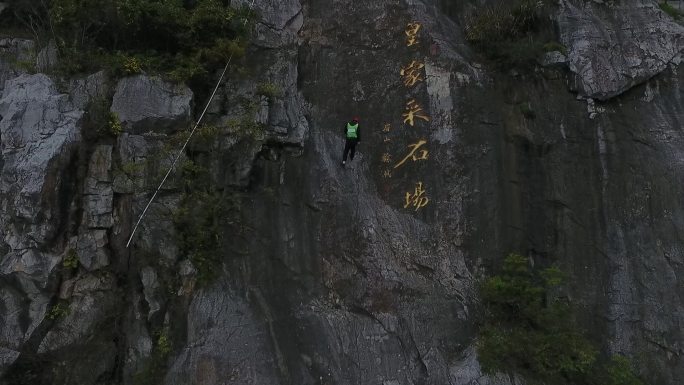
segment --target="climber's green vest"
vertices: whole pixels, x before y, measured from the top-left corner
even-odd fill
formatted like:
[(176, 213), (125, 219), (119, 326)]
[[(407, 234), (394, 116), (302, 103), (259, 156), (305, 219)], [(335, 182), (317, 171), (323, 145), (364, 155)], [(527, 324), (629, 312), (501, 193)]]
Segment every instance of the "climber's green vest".
[(346, 134), (347, 139), (357, 139), (358, 137), (358, 123), (353, 125), (351, 123), (347, 123)]

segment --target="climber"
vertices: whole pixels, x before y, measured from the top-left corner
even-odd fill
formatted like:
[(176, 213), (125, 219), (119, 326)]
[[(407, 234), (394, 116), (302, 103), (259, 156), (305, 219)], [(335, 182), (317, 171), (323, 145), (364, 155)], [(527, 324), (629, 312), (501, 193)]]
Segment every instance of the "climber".
[(354, 159), (355, 152), (357, 143), (360, 142), (361, 137), (360, 133), (359, 124), (359, 117), (354, 117), (351, 121), (347, 123), (344, 129), (344, 133), (346, 140), (343, 155), (342, 165), (343, 167), (346, 163), (347, 156), (351, 150), (350, 161)]

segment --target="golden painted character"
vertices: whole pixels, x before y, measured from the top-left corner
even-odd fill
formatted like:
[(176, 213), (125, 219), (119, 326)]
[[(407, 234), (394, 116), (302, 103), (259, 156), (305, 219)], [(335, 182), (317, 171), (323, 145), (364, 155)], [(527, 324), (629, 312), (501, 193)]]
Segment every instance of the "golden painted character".
[(421, 71), (424, 67), (424, 64), (414, 60), (410, 64), (405, 67), (402, 67), (399, 74), (403, 77), (405, 86), (409, 87), (413, 86), (420, 81), (424, 81), (424, 79), (421, 75)]
[(402, 117), (404, 117), (404, 123), (408, 123), (410, 126), (414, 126), (414, 119), (417, 118), (430, 122), (430, 118), (422, 113), (423, 109), (420, 106), (415, 100), (416, 99), (411, 99), (406, 105), (406, 113), (402, 114)]
[[(409, 154), (393, 167), (395, 169), (401, 166), (410, 159), (414, 161), (423, 160), (427, 160), (429, 152), (424, 149), (419, 148), (428, 142), (422, 139), (415, 143), (411, 144), (408, 146), (411, 150)], [(420, 150), (417, 154), (416, 152), (420, 149)]]
[(421, 208), (426, 206), (429, 202), (429, 198), (423, 195), (427, 192), (423, 188), (422, 182), (418, 182), (416, 186), (413, 194), (407, 192), (405, 196), (405, 203), (404, 208), (408, 208), (411, 206), (415, 207), (415, 211), (417, 211)]
[(417, 37), (418, 33), (421, 28), (421, 24), (416, 22), (412, 23), (408, 23), (407, 27), (406, 28), (405, 33), (407, 37), (407, 47), (413, 46), (418, 44)]

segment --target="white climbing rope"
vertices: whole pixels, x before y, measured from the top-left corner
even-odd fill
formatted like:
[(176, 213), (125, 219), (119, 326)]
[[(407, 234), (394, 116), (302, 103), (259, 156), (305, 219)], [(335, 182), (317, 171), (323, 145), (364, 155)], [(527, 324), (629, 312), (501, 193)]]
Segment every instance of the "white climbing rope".
[[(233, 55), (231, 54), (209, 100), (191, 132), (184, 144), (176, 156), (172, 164), (153, 195), (145, 207), (131, 233), (126, 245), (126, 248), (128, 248), (142, 220), (150, 206), (163, 186), (169, 176), (175, 167), (176, 163), (184, 152), (188, 144), (203, 118), (218, 90), (232, 59)], [(256, 0), (252, 0), (250, 7), (252, 10)], [(247, 24), (248, 19), (245, 16), (243, 25)]]
[(153, 195), (147, 204), (134, 227), (126, 245), (126, 248), (128, 248), (141, 222), (147, 211), (161, 189), (175, 167), (176, 163), (184, 152), (188, 144), (203, 118), (218, 90), (232, 59), (232, 54), (231, 54), (211, 96), (203, 111), (182, 147), (174, 159), (172, 164)]

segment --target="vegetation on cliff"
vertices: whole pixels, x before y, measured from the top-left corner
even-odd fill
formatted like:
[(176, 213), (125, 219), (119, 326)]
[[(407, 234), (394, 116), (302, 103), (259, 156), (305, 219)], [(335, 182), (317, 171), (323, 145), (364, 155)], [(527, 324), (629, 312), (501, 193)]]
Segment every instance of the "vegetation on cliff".
[(484, 321), (480, 331), (478, 347), (479, 358), (485, 372), (508, 372), (521, 374), (530, 381), (540, 381), (546, 384), (625, 385), (643, 385), (634, 373), (630, 362), (626, 357), (616, 356), (606, 359), (599, 354), (599, 350), (591, 340), (587, 338), (577, 323), (570, 301), (557, 295), (564, 278), (559, 268), (552, 267), (541, 270), (531, 268), (527, 258), (512, 253), (505, 260), (501, 273), (486, 280), (479, 290), (485, 311)]
[(57, 43), (60, 58), (59, 63), (61, 71), (68, 74), (91, 71), (107, 67), (123, 75), (145, 71), (164, 74), (171, 78), (179, 81), (199, 78), (222, 66), (229, 58), (243, 55), (247, 42), (246, 36), (256, 15), (246, 7), (233, 8), (228, 0), (199, 0), (193, 1), (171, 0), (14, 0), (9, 2), (11, 12), (4, 12), (0, 20), (4, 28), (24, 28), (30, 31), (39, 44), (45, 46), (50, 39)]
[(545, 0), (516, 0), (512, 1), (502, 1), (480, 8), (467, 19), (465, 27), (465, 37), (472, 44), (486, 57), (495, 63), (506, 68), (513, 67), (524, 67), (534, 63), (543, 52), (558, 49), (559, 44), (553, 40), (554, 36), (552, 23), (545, 15), (552, 2)]

